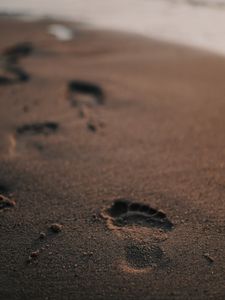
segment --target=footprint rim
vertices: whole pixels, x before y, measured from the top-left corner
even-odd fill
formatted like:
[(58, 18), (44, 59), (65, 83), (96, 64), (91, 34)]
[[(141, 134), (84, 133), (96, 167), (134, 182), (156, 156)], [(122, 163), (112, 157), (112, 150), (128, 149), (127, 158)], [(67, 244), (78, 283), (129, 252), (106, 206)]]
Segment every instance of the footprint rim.
[(104, 216), (109, 219), (113, 225), (119, 228), (123, 227), (134, 226), (153, 228), (157, 228), (165, 231), (169, 231), (173, 229), (174, 225), (167, 216), (166, 213), (161, 210), (156, 209), (147, 204), (130, 199), (124, 198), (118, 198), (113, 201), (110, 207), (105, 210)]

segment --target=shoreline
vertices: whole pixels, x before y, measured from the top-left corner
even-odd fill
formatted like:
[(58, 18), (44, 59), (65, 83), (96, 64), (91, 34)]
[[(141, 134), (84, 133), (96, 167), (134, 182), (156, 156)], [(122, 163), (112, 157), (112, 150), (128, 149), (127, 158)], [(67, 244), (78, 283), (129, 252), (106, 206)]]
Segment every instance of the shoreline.
[[(209, 6), (190, 5), (185, 2), (169, 1), (144, 1), (141, 4), (134, 0), (129, 4), (128, 0), (119, 1), (107, 5), (101, 0), (96, 0), (95, 4), (87, 6), (84, 2), (77, 2), (72, 5), (70, 1), (64, 3), (63, 7), (53, 6), (50, 0), (46, 2), (42, 9), (41, 6), (26, 0), (20, 1), (17, 5), (7, 0), (7, 3), (2, 2), (0, 6), (0, 10), (11, 11), (19, 11), (38, 16), (52, 16), (58, 19), (63, 19), (69, 21), (78, 21), (98, 29), (106, 29), (140, 34), (150, 38), (155, 38), (164, 41), (177, 43), (183, 45), (191, 46), (208, 50), (212, 52), (225, 55), (225, 44), (223, 40), (224, 16), (223, 10), (207, 7)], [(214, 20), (213, 28), (208, 20)]]
[(188, 44), (168, 39), (168, 40), (160, 38), (149, 36), (142, 33), (136, 32), (130, 32), (125, 30), (102, 27), (89, 23), (85, 23), (81, 21), (77, 21), (71, 18), (71, 19), (56, 17), (47, 15), (45, 16), (41, 16), (22, 13), (0, 12), (0, 20), (16, 20), (23, 23), (42, 23), (46, 25), (46, 31), (48, 31), (48, 25), (59, 26), (64, 26), (73, 31), (76, 36), (75, 26), (79, 31), (94, 32), (101, 32), (106, 34), (119, 35), (132, 38), (139, 40), (144, 40), (150, 43), (154, 43), (163, 45), (167, 46), (171, 46), (184, 51), (194, 51), (200, 53), (203, 55), (216, 56), (219, 58), (224, 59), (225, 57), (223, 51), (217, 51), (209, 48), (205, 48), (200, 46)]

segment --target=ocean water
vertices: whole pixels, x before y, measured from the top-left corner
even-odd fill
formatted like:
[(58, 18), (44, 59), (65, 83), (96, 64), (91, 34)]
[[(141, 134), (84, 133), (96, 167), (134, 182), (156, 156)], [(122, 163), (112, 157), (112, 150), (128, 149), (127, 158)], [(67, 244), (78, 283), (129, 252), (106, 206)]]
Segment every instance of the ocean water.
[(0, 0), (0, 12), (14, 12), (27, 13), (36, 16), (52, 16), (86, 23), (92, 26), (107, 29), (138, 33), (149, 37), (200, 48), (219, 53), (225, 55), (225, 0)]

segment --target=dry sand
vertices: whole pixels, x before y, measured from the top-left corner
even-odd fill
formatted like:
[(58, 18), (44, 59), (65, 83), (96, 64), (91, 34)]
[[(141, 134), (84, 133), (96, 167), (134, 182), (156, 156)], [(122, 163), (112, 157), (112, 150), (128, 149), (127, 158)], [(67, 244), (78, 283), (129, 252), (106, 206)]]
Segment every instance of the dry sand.
[(225, 182), (224, 178), (225, 112), (225, 60), (221, 57), (190, 49), (148, 40), (135, 36), (103, 31), (80, 30), (77, 26), (74, 40), (66, 42), (59, 41), (47, 33), (48, 21), (32, 23), (3, 19), (0, 23), (1, 44), (0, 103), (0, 228), (0, 299), (225, 299), (225, 274), (224, 254), (225, 244)]

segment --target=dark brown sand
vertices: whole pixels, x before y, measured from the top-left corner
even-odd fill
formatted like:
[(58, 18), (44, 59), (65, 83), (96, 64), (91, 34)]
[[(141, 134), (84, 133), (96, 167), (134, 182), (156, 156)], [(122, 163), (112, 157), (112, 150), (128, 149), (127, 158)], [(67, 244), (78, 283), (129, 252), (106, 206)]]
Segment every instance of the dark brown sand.
[(208, 53), (144, 39), (140, 37), (115, 33), (76, 29), (75, 40), (62, 43), (46, 32), (49, 21), (33, 23), (2, 19), (0, 23), (1, 78), (0, 83), (0, 213), (0, 299), (204, 299), (225, 299), (225, 265), (224, 261), (225, 239), (225, 83), (225, 59)]

